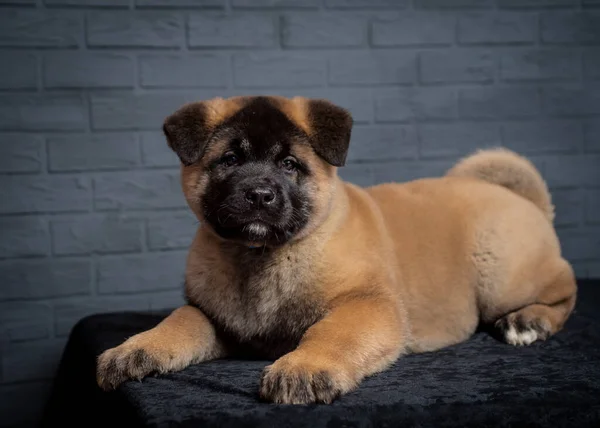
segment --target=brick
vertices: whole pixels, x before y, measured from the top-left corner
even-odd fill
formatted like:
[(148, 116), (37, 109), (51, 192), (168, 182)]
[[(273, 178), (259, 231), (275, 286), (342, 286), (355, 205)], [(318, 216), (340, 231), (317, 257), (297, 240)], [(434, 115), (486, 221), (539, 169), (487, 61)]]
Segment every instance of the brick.
[(534, 116), (540, 111), (539, 102), (539, 94), (537, 88), (509, 87), (493, 87), (491, 88), (472, 88), (459, 90), (458, 103), (460, 116), (468, 118), (488, 118), (486, 119), (527, 117)]
[(99, 297), (71, 298), (67, 301), (55, 304), (54, 316), (55, 318), (55, 334), (59, 337), (68, 336), (75, 325), (85, 317), (97, 314), (126, 311), (141, 311), (149, 309), (148, 297), (143, 296), (123, 296)]
[(0, 129), (15, 131), (29, 131), (56, 130), (66, 131), (81, 130), (87, 128), (87, 109), (84, 98), (79, 95), (61, 95), (47, 94), (41, 95), (22, 94), (18, 95), (8, 95), (0, 96)]
[(38, 47), (71, 48), (81, 46), (81, 37), (83, 26), (82, 15), (75, 11), (61, 11), (14, 9), (4, 9), (0, 17), (0, 46), (21, 47)]
[(184, 38), (184, 26), (182, 16), (177, 13), (148, 11), (99, 11), (90, 13), (87, 20), (86, 37), (88, 45), (94, 47), (138, 47), (169, 48), (182, 46)]
[[(355, 123), (366, 123), (371, 122), (373, 115), (373, 99), (370, 88), (366, 88), (356, 87), (351, 90), (344, 88), (334, 88), (330, 87), (324, 88), (303, 88), (288, 89), (284, 88), (279, 89), (267, 88), (262, 89), (261, 93), (288, 97), (301, 96), (309, 98), (324, 98), (337, 105), (348, 109), (352, 115)], [(247, 90), (249, 95), (255, 94), (255, 90)], [(244, 89), (240, 92), (244, 93)]]
[(5, 5), (26, 6), (34, 6), (36, 2), (36, 0), (0, 0), (0, 5), (4, 6)]
[(168, 145), (165, 137), (162, 132), (146, 132), (141, 134), (142, 154), (143, 164), (152, 167), (176, 167), (180, 165), (179, 159), (173, 150)]
[(353, 117), (355, 123), (360, 123), (371, 122), (373, 115), (373, 103), (370, 90), (365, 88), (354, 88), (350, 91), (343, 89), (328, 88), (327, 90), (319, 93), (325, 94), (330, 101), (349, 110), (349, 111)]
[(0, 303), (0, 343), (18, 342), (25, 341), (45, 339), (49, 337), (49, 327), (52, 322), (52, 311), (49, 305), (44, 303), (14, 302)]
[(576, 261), (570, 263), (577, 279), (588, 278), (588, 267), (589, 262), (579, 261), (580, 262)]
[(147, 227), (148, 247), (151, 250), (182, 249), (188, 249), (195, 235), (199, 223), (195, 216), (191, 213), (183, 214), (170, 214), (156, 218), (149, 219)]
[(4, 90), (21, 89), (33, 89), (37, 87), (37, 60), (36, 56), (30, 53), (18, 52), (0, 52), (0, 63), (4, 65), (0, 70), (0, 89)]
[(0, 258), (44, 256), (49, 253), (50, 243), (50, 237), (47, 225), (43, 219), (36, 217), (15, 217), (0, 218), (0, 230), (2, 230), (2, 240), (0, 240)]
[(75, 176), (54, 176), (50, 177), (30, 176), (7, 176), (0, 178), (0, 199), (2, 203), (0, 207), (0, 213), (23, 213), (46, 212), (86, 211), (90, 208), (91, 190), (88, 178)]
[(343, 167), (339, 169), (339, 174), (342, 179), (360, 186), (371, 186), (375, 184), (375, 179), (373, 170), (374, 168), (372, 164), (360, 163), (362, 164), (348, 164)]
[(419, 88), (401, 88), (392, 90), (388, 89), (375, 93), (375, 120), (378, 122), (403, 122), (417, 120), (442, 119), (456, 118), (457, 104), (455, 89), (438, 87), (432, 88), (421, 87)]
[(588, 78), (596, 79), (600, 79), (600, 49), (595, 48), (593, 49), (589, 49), (584, 51), (583, 56), (583, 75)]
[(88, 217), (79, 219), (57, 220), (51, 220), (51, 228), (53, 240), (53, 253), (60, 255), (72, 255), (98, 253), (138, 252), (142, 250), (142, 222), (138, 220), (115, 217)]
[(18, 382), (36, 380), (53, 379), (59, 364), (65, 344), (63, 339), (57, 340), (49, 340), (33, 343), (22, 343), (9, 345), (2, 355), (2, 365), (5, 382)]
[(187, 57), (176, 55), (148, 55), (139, 57), (140, 75), (140, 84), (145, 87), (213, 87), (218, 88), (227, 87), (229, 71), (228, 61), (226, 57), (208, 54), (209, 55), (194, 55)]
[(325, 81), (325, 66), (324, 61), (310, 54), (294, 54), (287, 52), (270, 52), (266, 53), (240, 54), (233, 56), (233, 73), (235, 85), (239, 87), (308, 87), (321, 86)]
[(586, 151), (596, 152), (600, 152), (600, 121), (593, 119), (588, 121), (584, 122), (584, 145)]
[(422, 52), (419, 57), (420, 81), (425, 84), (438, 83), (488, 83), (494, 81), (494, 71), (495, 67), (493, 55), (488, 51), (433, 51), (429, 52)]
[(512, 12), (501, 12), (493, 14), (469, 14), (461, 16), (458, 21), (458, 42), (466, 44), (511, 44), (534, 43), (536, 39), (537, 31), (537, 23), (536, 16), (532, 14), (528, 14)]
[(87, 294), (89, 290), (91, 277), (90, 262), (86, 260), (53, 260), (46, 259), (42, 260), (0, 261), (0, 273), (4, 282), (0, 290), (0, 300), (29, 299), (37, 299), (82, 294)]
[(356, 8), (365, 8), (369, 9), (382, 8), (404, 8), (408, 7), (409, 0), (325, 0), (326, 7), (333, 8), (347, 9)]
[(0, 172), (17, 173), (39, 172), (41, 170), (43, 157), (43, 141), (40, 136), (28, 134), (4, 134), (0, 136)]
[(220, 8), (224, 7), (224, 0), (135, 0), (136, 7), (141, 7), (174, 8)]
[(188, 43), (191, 48), (210, 47), (275, 47), (278, 37), (275, 18), (269, 15), (240, 15), (206, 14), (190, 14), (188, 24)]
[(562, 7), (567, 7), (576, 5), (576, 2), (573, 0), (497, 0), (498, 6), (502, 8), (523, 8)]
[(96, 209), (103, 210), (138, 209), (178, 208), (186, 205), (180, 186), (180, 177), (178, 172), (164, 171), (148, 172), (114, 173), (97, 177), (94, 182), (94, 204)]
[(435, 8), (440, 9), (454, 9), (473, 8), (477, 9), (482, 8), (491, 8), (494, 4), (494, 0), (415, 0), (415, 7), (418, 8), (431, 9)]
[(600, 278), (600, 262), (588, 262), (587, 265), (587, 278), (594, 279)]
[(549, 12), (541, 14), (541, 38), (542, 42), (550, 44), (575, 44), (600, 43), (600, 31), (597, 30), (600, 25), (600, 13), (591, 11), (583, 12)]
[(329, 64), (329, 84), (334, 85), (366, 85), (389, 84), (412, 84), (416, 79), (416, 57), (413, 53), (399, 52), (393, 54), (377, 52), (359, 53), (352, 52), (345, 55), (330, 59)]
[(55, 6), (96, 7), (101, 7), (114, 8), (118, 7), (125, 8), (129, 6), (130, 0), (44, 0), (44, 3), (49, 6)]
[(584, 205), (581, 191), (572, 189), (556, 189), (551, 191), (552, 201), (555, 207), (555, 217), (554, 224), (557, 226), (569, 226), (578, 225), (581, 221)]
[(587, 223), (594, 224), (600, 224), (600, 189), (585, 189), (586, 194), (585, 201), (585, 219)]
[(136, 94), (132, 93), (98, 94), (91, 96), (91, 107), (93, 128), (97, 130), (134, 130), (145, 129), (160, 130), (165, 118), (185, 103), (202, 99), (208, 99), (218, 95), (223, 96), (223, 92), (210, 92), (204, 91), (198, 94), (188, 91), (180, 93), (154, 93)]
[(328, 88), (320, 89), (304, 89), (300, 88), (290, 92), (280, 91), (277, 93), (285, 93), (286, 96), (294, 96), (298, 95), (313, 98), (325, 98), (333, 103), (349, 110), (353, 117), (355, 123), (363, 123), (370, 122), (373, 117), (373, 100), (370, 88), (352, 88), (352, 90), (348, 90), (344, 88)]
[(421, 155), (425, 158), (441, 158), (450, 157), (455, 159), (468, 153), (476, 149), (499, 146), (501, 145), (500, 135), (498, 125), (489, 123), (441, 123), (437, 124), (419, 124), (418, 131), (421, 147)]
[(410, 161), (383, 163), (373, 170), (376, 183), (397, 182), (405, 182), (423, 178), (435, 177), (442, 176), (452, 165), (452, 161)]
[(185, 302), (183, 290), (176, 291), (171, 291), (154, 293), (154, 294), (150, 296), (150, 309), (154, 311), (164, 310), (169, 309), (174, 309), (182, 306), (187, 302)]
[(2, 423), (6, 426), (22, 427), (35, 426), (39, 425), (48, 398), (52, 387), (52, 382), (48, 381), (41, 381), (39, 382), (32, 382), (12, 384), (0, 385), (0, 414), (2, 418)]
[(244, 9), (257, 8), (263, 9), (280, 8), (292, 8), (296, 9), (317, 8), (320, 4), (320, 0), (231, 0), (232, 7)]
[(410, 125), (405, 125), (401, 126), (358, 126), (353, 129), (348, 159), (350, 162), (355, 161), (371, 161), (413, 159), (417, 157), (417, 137), (414, 127)]
[(543, 110), (547, 113), (554, 116), (572, 116), (595, 115), (600, 114), (600, 85), (596, 84), (589, 84), (587, 85), (577, 85), (549, 86), (542, 88), (542, 100)]
[(134, 293), (174, 289), (182, 287), (185, 272), (186, 252), (171, 251), (150, 254), (104, 258), (97, 262), (97, 274), (98, 290), (100, 294), (123, 293)]
[(404, 13), (392, 19), (380, 20), (373, 22), (372, 26), (371, 39), (373, 46), (416, 46), (439, 45), (447, 45), (452, 44), (454, 40), (455, 24), (455, 17), (444, 14), (438, 14), (431, 12), (426, 13), (418, 12), (416, 13)]
[(107, 53), (84, 53), (64, 52), (49, 54), (44, 57), (43, 78), (45, 87), (52, 88), (123, 88), (134, 87), (134, 63), (132, 58), (126, 55)]
[(562, 255), (568, 262), (584, 260), (594, 260), (600, 252), (600, 228), (569, 228), (567, 229), (558, 229), (557, 231), (562, 249)]
[(80, 171), (106, 169), (126, 169), (140, 164), (140, 150), (134, 134), (122, 133), (108, 133), (104, 134), (82, 135), (74, 135), (51, 137), (47, 138), (49, 167), (50, 171)]
[(364, 17), (335, 14), (324, 15), (322, 14), (295, 14), (283, 16), (281, 21), (282, 43), (284, 47), (292, 48), (323, 47), (354, 47), (366, 45), (367, 37), (367, 22)]
[(580, 63), (577, 52), (572, 50), (556, 49), (528, 49), (526, 50), (515, 50), (507, 52), (501, 56), (501, 76), (503, 80), (512, 81), (541, 81), (545, 80), (578, 79), (580, 72)]
[(552, 121), (519, 122), (503, 124), (502, 128), (503, 142), (505, 146), (523, 153), (533, 154), (544, 153), (569, 153), (576, 152), (581, 147), (581, 143), (583, 139), (582, 128), (578, 121), (564, 120), (554, 120)]
[(589, 186), (600, 186), (600, 168), (597, 167), (600, 165), (600, 155), (588, 155), (573, 155), (553, 156), (544, 159), (545, 169), (545, 177), (550, 187), (566, 187)]

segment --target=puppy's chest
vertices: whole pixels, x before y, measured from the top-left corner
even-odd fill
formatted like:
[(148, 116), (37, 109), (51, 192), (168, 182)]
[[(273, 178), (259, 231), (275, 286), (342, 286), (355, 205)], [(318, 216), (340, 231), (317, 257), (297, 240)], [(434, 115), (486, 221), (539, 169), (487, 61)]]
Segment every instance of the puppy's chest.
[(242, 266), (219, 274), (212, 273), (196, 279), (194, 287), (187, 291), (191, 301), (204, 311), (220, 331), (239, 347), (251, 353), (269, 357), (276, 357), (294, 349), (305, 331), (325, 314), (325, 310), (318, 294), (315, 290), (315, 277), (306, 261), (300, 261), (286, 257), (278, 262), (264, 261)]

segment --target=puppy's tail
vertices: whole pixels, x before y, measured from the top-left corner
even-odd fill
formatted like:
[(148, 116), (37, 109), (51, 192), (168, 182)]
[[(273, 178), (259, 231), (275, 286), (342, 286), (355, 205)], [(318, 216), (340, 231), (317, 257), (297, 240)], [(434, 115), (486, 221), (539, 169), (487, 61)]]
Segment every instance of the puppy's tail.
[(552, 224), (555, 215), (550, 193), (545, 182), (536, 167), (527, 159), (509, 150), (502, 148), (480, 150), (462, 159), (446, 173), (447, 176), (464, 177), (472, 177), (502, 186), (531, 201), (545, 214), (548, 219)]

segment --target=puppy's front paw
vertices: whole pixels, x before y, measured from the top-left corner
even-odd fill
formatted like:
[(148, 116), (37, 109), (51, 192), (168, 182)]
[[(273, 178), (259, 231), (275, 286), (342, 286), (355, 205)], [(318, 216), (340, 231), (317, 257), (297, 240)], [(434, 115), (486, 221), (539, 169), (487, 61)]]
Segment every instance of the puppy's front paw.
[(352, 383), (345, 379), (340, 370), (333, 366), (320, 366), (294, 357), (291, 353), (281, 358), (271, 365), (266, 367), (263, 372), (260, 384), (260, 395), (262, 399), (279, 404), (295, 404), (330, 403), (342, 394), (351, 389)]
[(129, 379), (140, 379), (154, 372), (162, 373), (168, 371), (173, 356), (164, 351), (140, 344), (136, 344), (136, 341), (130, 342), (128, 341), (117, 347), (107, 350), (98, 357), (96, 374), (98, 385), (104, 390), (110, 390), (114, 389), (123, 382)]

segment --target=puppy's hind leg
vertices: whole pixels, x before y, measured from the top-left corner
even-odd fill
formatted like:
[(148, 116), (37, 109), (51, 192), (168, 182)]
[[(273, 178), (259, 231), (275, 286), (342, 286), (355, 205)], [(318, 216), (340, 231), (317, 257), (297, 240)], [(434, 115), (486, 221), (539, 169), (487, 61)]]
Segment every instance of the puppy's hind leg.
[(504, 315), (495, 322), (495, 326), (499, 331), (507, 343), (516, 346), (528, 345), (538, 340), (545, 340), (561, 329), (574, 308), (576, 300), (576, 282), (571, 266), (562, 258), (559, 263), (559, 273), (547, 284), (541, 288), (535, 303), (529, 305)]

